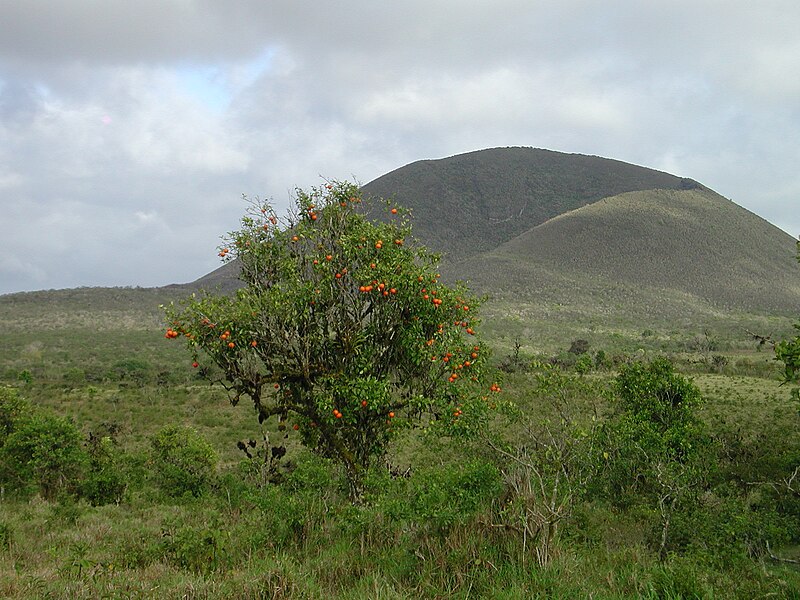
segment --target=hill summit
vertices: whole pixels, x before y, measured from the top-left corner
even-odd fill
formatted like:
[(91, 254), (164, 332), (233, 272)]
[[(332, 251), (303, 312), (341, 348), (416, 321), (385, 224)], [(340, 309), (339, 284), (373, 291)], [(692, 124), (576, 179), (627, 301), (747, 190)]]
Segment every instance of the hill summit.
[(415, 236), (425, 244), (443, 253), (448, 260), (457, 260), (487, 251), (561, 214), (624, 192), (658, 189), (678, 190), (703, 187), (696, 182), (655, 170), (601, 157), (562, 153), (543, 149), (513, 147), (482, 150), (436, 160), (421, 160), (393, 171), (365, 185), (363, 189), (367, 197), (386, 197), (413, 211)]

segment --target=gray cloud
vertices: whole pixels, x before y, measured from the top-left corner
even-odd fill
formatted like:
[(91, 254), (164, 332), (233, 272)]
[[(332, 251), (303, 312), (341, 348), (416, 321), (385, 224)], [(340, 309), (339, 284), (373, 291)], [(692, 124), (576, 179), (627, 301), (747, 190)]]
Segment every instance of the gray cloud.
[(0, 220), (5, 226), (8, 249), (0, 260), (0, 292), (81, 285), (151, 285), (190, 280), (217, 266), (215, 249), (220, 234), (235, 227), (242, 208), (240, 193), (272, 197), (284, 207), (293, 188), (319, 183), (319, 176), (368, 180), (416, 159), (440, 157), (491, 146), (522, 145), (607, 156), (695, 178), (794, 234), (800, 232), (798, 149), (793, 140), (800, 139), (800, 42), (800, 6), (793, 2), (686, 1), (495, 1), (466, 8), (463, 2), (345, 3), (184, 0), (64, 2), (0, 2)]

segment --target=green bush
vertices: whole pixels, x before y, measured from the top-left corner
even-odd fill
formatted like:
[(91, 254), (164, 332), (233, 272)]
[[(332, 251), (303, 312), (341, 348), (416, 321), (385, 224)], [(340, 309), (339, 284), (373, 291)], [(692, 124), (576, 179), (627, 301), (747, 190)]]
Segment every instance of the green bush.
[(575, 370), (579, 375), (584, 375), (591, 371), (594, 365), (592, 358), (587, 354), (583, 353), (576, 359), (575, 366)]
[(86, 469), (87, 456), (81, 444), (81, 436), (77, 428), (70, 420), (39, 411), (23, 414), (14, 423), (12, 432), (5, 438), (5, 442), (0, 449), (0, 482), (11, 485), (12, 490), (23, 494), (37, 490), (44, 498), (53, 499), (62, 491), (75, 492)]
[(31, 410), (29, 403), (21, 398), (14, 388), (4, 386), (0, 388), (0, 448), (4, 445), (7, 437), (15, 430), (18, 421), (27, 413)]
[(172, 425), (164, 428), (151, 438), (153, 474), (158, 485), (168, 494), (175, 497), (189, 495), (197, 497), (205, 492), (214, 478), (217, 462), (217, 456), (212, 446), (193, 428)]
[(81, 494), (94, 506), (112, 503), (119, 503), (122, 499), (127, 486), (125, 473), (119, 459), (119, 452), (110, 436), (101, 436), (89, 435), (88, 445), (89, 466), (86, 477), (82, 484)]
[(152, 378), (152, 366), (146, 361), (134, 358), (129, 358), (116, 362), (113, 366), (110, 375), (115, 381), (130, 381), (139, 384), (150, 383)]
[(167, 531), (164, 535), (165, 554), (169, 561), (179, 567), (198, 573), (211, 573), (218, 568), (221, 555), (224, 551), (224, 532), (219, 528), (205, 525), (195, 526), (186, 525), (181, 527), (174, 532)]
[(600, 471), (595, 490), (618, 507), (643, 506), (658, 516), (660, 524), (656, 543), (662, 558), (670, 547), (669, 540), (670, 528), (677, 513), (692, 509), (701, 493), (707, 488), (715, 465), (715, 448), (703, 424), (695, 412), (703, 401), (698, 388), (689, 380), (675, 372), (671, 363), (664, 359), (657, 359), (650, 363), (632, 363), (622, 367), (614, 383), (617, 412), (599, 431), (597, 463)]
[(72, 385), (78, 386), (84, 384), (86, 381), (86, 374), (84, 370), (80, 368), (74, 367), (64, 372), (63, 377), (64, 381)]

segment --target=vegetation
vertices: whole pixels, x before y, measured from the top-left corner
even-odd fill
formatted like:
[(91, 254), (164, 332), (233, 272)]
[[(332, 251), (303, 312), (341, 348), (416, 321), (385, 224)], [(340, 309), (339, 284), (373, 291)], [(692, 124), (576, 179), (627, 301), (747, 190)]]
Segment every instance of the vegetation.
[[(0, 594), (7, 597), (95, 597), (100, 595), (242, 597), (555, 597), (758, 597), (792, 597), (800, 585), (800, 576), (792, 565), (769, 557), (796, 558), (798, 506), (781, 482), (792, 474), (798, 453), (796, 420), (788, 390), (779, 386), (777, 369), (771, 380), (719, 374), (699, 375), (693, 383), (663, 362), (628, 364), (619, 372), (594, 369), (581, 377), (568, 367), (543, 365), (520, 357), (520, 370), (505, 375), (503, 395), (517, 406), (472, 444), (408, 430), (400, 431), (386, 452), (389, 468), (374, 464), (365, 481), (364, 503), (352, 507), (345, 479), (330, 461), (293, 445), (294, 463), (280, 483), (264, 483), (231, 441), (238, 435), (255, 436), (251, 418), (226, 404), (225, 396), (204, 385), (190, 366), (186, 381), (160, 390), (155, 383), (119, 390), (117, 381), (76, 387), (59, 382), (14, 382), (15, 388), (5, 388), (5, 415), (31, 409), (19, 395), (35, 398), (42, 410), (80, 414), (86, 455), (94, 452), (87, 432), (97, 432), (126, 485), (120, 497), (99, 503), (88, 497), (86, 485), (70, 486), (48, 501), (31, 487), (8, 486), (0, 508)], [(635, 448), (611, 452), (605, 442), (621, 423), (642, 428), (661, 421), (657, 390), (681, 390), (689, 402), (669, 418), (672, 428), (653, 427), (646, 457)], [(697, 474), (697, 458), (683, 457), (675, 440), (700, 437), (713, 430), (713, 443), (704, 450), (719, 468)], [(165, 463), (189, 472), (199, 460), (206, 484), (180, 492), (163, 480)], [(666, 541), (659, 499), (675, 486), (682, 495), (670, 509)], [(624, 501), (607, 491), (622, 482), (630, 461), (639, 463)], [(211, 440), (219, 459), (216, 470), (203, 459), (209, 447), (201, 440)], [(132, 419), (121, 418), (127, 403), (150, 407)], [(89, 480), (91, 468), (83, 456), (75, 483)], [(194, 454), (185, 439), (191, 438), (206, 450)], [(271, 436), (281, 436), (277, 424), (264, 424)], [(163, 426), (164, 422), (195, 424), (194, 428)]]
[[(776, 358), (784, 364), (784, 383), (800, 384), (800, 334), (792, 339), (786, 339), (779, 342), (775, 348)], [(793, 397), (800, 402), (800, 388), (793, 388)], [(798, 250), (797, 258), (800, 263), (800, 241), (797, 242)], [(794, 327), (800, 331), (800, 322)]]
[[(269, 203), (254, 202), (239, 231), (231, 233), (219, 256), (240, 261), (241, 277), (245, 285), (233, 297), (206, 295), (188, 300), (182, 308), (170, 307), (168, 339), (184, 335), (194, 354), (195, 368), (211, 360), (219, 369), (235, 405), (244, 394), (253, 402), (260, 424), (275, 416), (280, 424), (289, 422), (307, 447), (344, 465), (354, 500), (361, 500), (363, 479), (375, 457), (383, 457), (388, 443), (402, 423), (423, 418), (433, 425), (482, 414), (487, 404), (478, 387), (485, 355), (475, 337), (477, 301), (467, 295), (466, 290), (442, 285), (435, 270), (437, 259), (423, 248), (406, 245), (411, 231), (396, 207), (385, 210), (397, 219), (388, 223), (372, 223), (354, 210), (361, 201), (358, 188), (348, 183), (334, 183), (307, 193), (297, 192), (296, 211), (283, 229)], [(265, 449), (274, 457), (283, 456), (283, 445)]]

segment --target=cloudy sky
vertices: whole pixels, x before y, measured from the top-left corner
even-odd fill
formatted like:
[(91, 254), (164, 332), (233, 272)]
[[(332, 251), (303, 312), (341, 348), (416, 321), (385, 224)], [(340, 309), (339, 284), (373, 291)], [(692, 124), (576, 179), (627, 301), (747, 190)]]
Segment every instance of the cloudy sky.
[(137, 0), (0, 0), (0, 293), (76, 286), (157, 285), (194, 280), (219, 265), (216, 250), (220, 235), (235, 228), (243, 211), (242, 194), (272, 197), (277, 206), (286, 206), (292, 189), (321, 183), (320, 177), (368, 181), (409, 162), (498, 146), (528, 146), (609, 157), (694, 178), (796, 236), (800, 231), (800, 4), (795, 0), (439, 0), (384, 2), (377, 0)]

